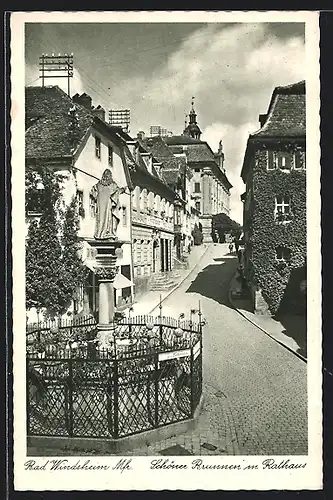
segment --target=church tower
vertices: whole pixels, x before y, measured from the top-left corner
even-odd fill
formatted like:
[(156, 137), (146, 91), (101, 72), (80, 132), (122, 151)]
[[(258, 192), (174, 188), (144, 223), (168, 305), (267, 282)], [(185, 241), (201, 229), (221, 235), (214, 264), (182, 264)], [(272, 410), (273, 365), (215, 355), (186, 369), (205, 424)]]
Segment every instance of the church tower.
[(189, 113), (189, 123), (185, 128), (182, 135), (186, 135), (195, 139), (200, 139), (201, 133), (202, 133), (197, 123), (197, 115), (194, 108), (194, 97), (192, 97), (192, 100), (191, 105), (192, 105), (191, 109)]

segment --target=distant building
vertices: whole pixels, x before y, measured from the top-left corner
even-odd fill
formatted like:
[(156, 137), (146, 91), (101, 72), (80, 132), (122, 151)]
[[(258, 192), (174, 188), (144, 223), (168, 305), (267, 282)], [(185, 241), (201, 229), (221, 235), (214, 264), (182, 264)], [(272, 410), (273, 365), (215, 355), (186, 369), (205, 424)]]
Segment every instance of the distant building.
[(246, 191), (241, 197), (244, 204), (244, 219), (243, 224), (245, 244), (245, 253), (244, 258), (245, 270), (253, 295), (254, 310), (259, 313), (270, 311), (274, 313), (285, 310), (305, 312), (305, 296), (303, 287), (306, 276), (306, 117), (305, 81), (283, 87), (276, 87), (272, 95), (267, 114), (259, 116), (260, 129), (249, 136), (246, 149), (241, 176), (246, 186)]
[(229, 215), (230, 209), (230, 190), (232, 186), (227, 177), (224, 165), (224, 155), (221, 141), (218, 152), (214, 154), (207, 142), (201, 140), (201, 130), (197, 122), (197, 117), (192, 101), (192, 107), (189, 115), (190, 119), (189, 123), (185, 128), (182, 135), (176, 135), (164, 138), (165, 141), (175, 156), (185, 156), (187, 161), (188, 166), (192, 169), (193, 175), (189, 192), (194, 203), (194, 207), (200, 214), (199, 220), (202, 227), (204, 242), (212, 242), (211, 227), (212, 216), (219, 213), (225, 213)]
[(174, 209), (175, 255), (178, 260), (183, 257), (184, 251), (188, 252), (188, 247), (192, 241), (192, 232), (195, 225), (199, 223), (200, 210), (195, 207), (195, 202), (192, 195), (192, 186), (193, 170), (187, 165), (187, 158), (185, 154), (175, 155), (167, 145), (164, 137), (156, 136), (142, 140), (142, 145), (151, 152), (156, 161), (160, 162), (159, 173), (161, 178), (176, 194), (175, 205)]
[(133, 262), (135, 293), (139, 294), (148, 291), (158, 275), (167, 273), (173, 269), (174, 263), (174, 205), (176, 194), (165, 182), (162, 174), (163, 162), (157, 160), (144, 141), (140, 138), (135, 140), (128, 140), (125, 152), (125, 157), (130, 173), (131, 181), (134, 187), (131, 203), (131, 219), (132, 223), (131, 236), (133, 247)]
[(150, 135), (151, 137), (158, 136), (169, 136), (173, 135), (172, 132), (167, 129), (160, 126), (150, 126)]

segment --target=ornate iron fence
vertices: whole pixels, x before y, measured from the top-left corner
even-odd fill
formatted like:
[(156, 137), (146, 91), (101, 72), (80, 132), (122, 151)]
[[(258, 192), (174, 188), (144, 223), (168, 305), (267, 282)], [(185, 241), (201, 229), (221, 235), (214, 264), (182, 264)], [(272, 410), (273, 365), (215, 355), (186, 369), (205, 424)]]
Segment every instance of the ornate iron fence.
[[(99, 350), (93, 340), (84, 341), (87, 331), (80, 337), (78, 328), (63, 327), (64, 332), (54, 334), (48, 329), (42, 331), (27, 344), (27, 417), (28, 435), (80, 437), (101, 437), (117, 438), (127, 436), (191, 418), (200, 400), (202, 389), (202, 339), (201, 324), (162, 317), (157, 318), (142, 316), (133, 318), (125, 318), (115, 326), (115, 341), (111, 349)], [(88, 331), (88, 337), (92, 335), (93, 331)]]

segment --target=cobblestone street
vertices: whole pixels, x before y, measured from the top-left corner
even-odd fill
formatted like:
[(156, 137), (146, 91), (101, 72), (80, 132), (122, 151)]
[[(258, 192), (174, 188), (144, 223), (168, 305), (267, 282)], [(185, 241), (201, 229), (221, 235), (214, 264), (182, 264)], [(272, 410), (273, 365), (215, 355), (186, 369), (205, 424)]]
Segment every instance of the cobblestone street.
[[(179, 287), (163, 301), (163, 315), (177, 316), (183, 312), (188, 316), (190, 309), (197, 308), (200, 300), (203, 315), (209, 323), (204, 327), (204, 403), (195, 430), (186, 432), (155, 443), (145, 445), (125, 453), (132, 456), (149, 455), (299, 455), (307, 454), (307, 366), (305, 362), (266, 335), (233, 309), (229, 301), (229, 286), (238, 264), (237, 258), (227, 253), (227, 245), (215, 245), (211, 244), (198, 264)], [(43, 455), (67, 455), (67, 450), (43, 450)], [(31, 449), (30, 454), (39, 455), (40, 451)], [(96, 454), (96, 450), (87, 450), (84, 454)], [(158, 308), (152, 313), (158, 315)]]
[(228, 298), (229, 283), (237, 267), (237, 258), (227, 254), (227, 245), (210, 245), (200, 264), (181, 285), (163, 304), (163, 312), (167, 315), (177, 315), (197, 306), (200, 299), (204, 315), (209, 322), (204, 331), (204, 376), (205, 400), (198, 424), (194, 431), (142, 448), (133, 450), (132, 455), (174, 454), (189, 453), (196, 455), (210, 455), (233, 454), (237, 455), (266, 454), (279, 455), (290, 454), (299, 455), (307, 453), (307, 394), (306, 363), (268, 337), (231, 307)]

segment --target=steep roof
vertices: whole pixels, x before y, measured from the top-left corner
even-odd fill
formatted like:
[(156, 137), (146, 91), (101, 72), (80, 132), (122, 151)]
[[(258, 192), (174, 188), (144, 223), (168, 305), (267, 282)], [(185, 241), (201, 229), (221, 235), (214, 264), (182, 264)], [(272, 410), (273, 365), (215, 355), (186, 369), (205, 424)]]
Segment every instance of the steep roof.
[(186, 135), (174, 135), (172, 136), (168, 136), (164, 138), (164, 139), (168, 146), (176, 145), (197, 144), (203, 142), (199, 139), (195, 139)]
[(249, 169), (252, 144), (261, 140), (287, 139), (300, 140), (304, 140), (306, 136), (306, 108), (305, 81), (301, 81), (284, 87), (279, 86), (274, 89), (270, 102), (265, 123), (259, 130), (249, 135), (246, 148), (241, 174), (243, 181), (246, 182), (247, 173)]
[(184, 152), (186, 155), (188, 163), (196, 164), (202, 162), (210, 164), (215, 174), (219, 176), (227, 189), (231, 189), (233, 187), (226, 175), (219, 167), (214, 153), (206, 141), (196, 139), (183, 135), (173, 136), (163, 138), (168, 145), (173, 153), (177, 153)]
[[(132, 188), (125, 148), (127, 136), (123, 137), (121, 129), (110, 125), (96, 116), (83, 106), (75, 103), (64, 91), (57, 86), (50, 86), (46, 87), (25, 87), (25, 114), (26, 118), (25, 151), (26, 158), (31, 160), (42, 159), (71, 158), (76, 152), (86, 136), (92, 125), (94, 125), (110, 136), (120, 147), (120, 153), (123, 160), (125, 174), (128, 186)], [(75, 123), (74, 127), (70, 109), (75, 111)]]
[(160, 171), (160, 176), (169, 186), (176, 186), (180, 177), (184, 172), (186, 168), (187, 162), (185, 157), (175, 157), (172, 150), (166, 143), (165, 139), (160, 136), (154, 136), (156, 137), (149, 138), (139, 141), (145, 149), (151, 152), (153, 156), (158, 162), (162, 163), (162, 167)]
[(178, 169), (178, 165), (177, 160), (173, 153), (164, 140), (159, 136), (154, 136), (156, 137), (147, 138), (139, 141), (148, 151), (152, 153), (153, 156), (158, 162), (163, 163), (165, 168), (172, 169)]
[(180, 150), (179, 146), (183, 146), (183, 151), (186, 154), (188, 162), (212, 162), (216, 163), (215, 160), (214, 154), (209, 146), (207, 142), (192, 138), (184, 135), (178, 136), (171, 136), (164, 139), (165, 141), (173, 152), (178, 153)]
[[(68, 95), (57, 86), (50, 87), (26, 87), (25, 92), (26, 126), (26, 144), (25, 149), (27, 158), (35, 158), (58, 157), (71, 155), (79, 144), (94, 121), (94, 116), (87, 111), (84, 107), (75, 105)], [(73, 106), (75, 107), (76, 121), (75, 130), (72, 129), (72, 118), (68, 112)]]
[(265, 122), (261, 129), (251, 135), (251, 137), (305, 137), (306, 133), (306, 110), (305, 87), (305, 80), (294, 84), (283, 87), (276, 87), (272, 95)]

